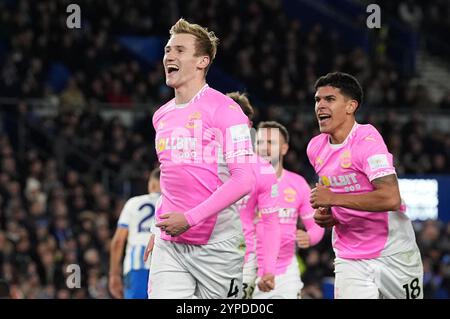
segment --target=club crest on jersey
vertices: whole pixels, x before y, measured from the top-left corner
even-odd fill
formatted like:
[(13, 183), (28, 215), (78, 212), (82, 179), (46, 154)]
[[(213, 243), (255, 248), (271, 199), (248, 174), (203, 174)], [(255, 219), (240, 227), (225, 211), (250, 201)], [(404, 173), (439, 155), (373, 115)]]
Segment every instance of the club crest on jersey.
[(164, 121), (160, 121), (158, 125), (157, 129), (161, 129), (165, 126), (165, 122)]
[(288, 188), (284, 190), (283, 189), (284, 196), (284, 200), (290, 203), (294, 202), (296, 200), (296, 196), (297, 192), (292, 188)]
[(351, 158), (351, 154), (349, 150), (346, 150), (341, 154), (340, 159), (340, 164), (342, 168), (348, 168), (352, 165)]
[(195, 120), (196, 121), (201, 119), (201, 113), (197, 111), (192, 113), (188, 116), (188, 121), (185, 126), (187, 128), (195, 128), (196, 126)]

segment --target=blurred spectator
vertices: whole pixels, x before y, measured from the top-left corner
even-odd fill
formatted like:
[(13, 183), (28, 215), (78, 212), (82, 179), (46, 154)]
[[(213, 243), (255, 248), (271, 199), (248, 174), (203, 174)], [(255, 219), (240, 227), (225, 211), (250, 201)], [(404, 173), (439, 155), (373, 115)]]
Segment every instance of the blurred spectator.
[(405, 22), (410, 26), (415, 29), (419, 28), (423, 17), (423, 13), (421, 7), (417, 4), (415, 0), (405, 0), (400, 3), (398, 7), (399, 15), (402, 19)]
[(82, 112), (82, 108), (85, 108), (86, 102), (84, 95), (81, 90), (80, 90), (76, 81), (74, 78), (69, 78), (67, 86), (61, 94), (60, 98), (61, 108), (61, 112)]
[(423, 146), (423, 142), (414, 135), (409, 138), (408, 152), (407, 150), (403, 157), (402, 161), (405, 168), (405, 174), (423, 174), (431, 172), (431, 163), (430, 156), (424, 152)]
[(438, 105), (432, 100), (429, 94), (427, 87), (423, 85), (418, 85), (415, 90), (415, 97), (414, 106), (422, 111), (425, 111), (437, 109)]
[(448, 90), (444, 95), (440, 103), (440, 108), (443, 110), (450, 110), (450, 90)]

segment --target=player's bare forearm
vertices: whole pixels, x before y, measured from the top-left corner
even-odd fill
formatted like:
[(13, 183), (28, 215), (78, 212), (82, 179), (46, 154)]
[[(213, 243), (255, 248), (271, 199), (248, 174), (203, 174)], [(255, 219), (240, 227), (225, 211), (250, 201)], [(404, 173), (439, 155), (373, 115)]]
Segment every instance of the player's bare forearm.
[(121, 271), (120, 262), (122, 257), (122, 253), (117, 249), (113, 249), (111, 246), (110, 259), (110, 264), (109, 275), (116, 275), (120, 276), (121, 275)]
[(376, 189), (374, 191), (363, 194), (358, 194), (354, 195), (350, 194), (334, 194), (332, 197), (332, 201), (330, 206), (338, 206), (357, 210), (374, 212), (395, 211), (399, 210), (401, 204), (401, 200), (399, 191), (397, 178), (396, 175), (389, 175), (373, 180), (372, 183)]
[(115, 234), (111, 242), (110, 253), (110, 264), (109, 275), (116, 275), (121, 276), (121, 263), (123, 251), (128, 233), (127, 229), (118, 229)]
[(123, 298), (123, 289), (121, 271), (121, 267), (120, 265), (123, 253), (123, 250), (128, 232), (126, 229), (117, 229), (115, 234), (112, 240), (110, 250), (110, 263), (109, 274), (108, 287), (111, 294), (114, 298)]
[(149, 241), (145, 250), (143, 259), (145, 263), (147, 260), (154, 247), (155, 235), (156, 234), (151, 234), (149, 240)]

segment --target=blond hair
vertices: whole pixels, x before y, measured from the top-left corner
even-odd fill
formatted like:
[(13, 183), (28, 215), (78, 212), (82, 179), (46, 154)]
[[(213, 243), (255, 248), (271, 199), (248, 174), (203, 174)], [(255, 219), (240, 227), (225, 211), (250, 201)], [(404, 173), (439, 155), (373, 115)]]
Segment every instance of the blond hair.
[(229, 97), (235, 101), (241, 108), (244, 114), (251, 120), (253, 119), (254, 115), (254, 109), (249, 100), (246, 94), (247, 93), (243, 93), (236, 91), (225, 94)]
[(193, 24), (188, 22), (181, 17), (171, 28), (169, 32), (171, 36), (175, 34), (190, 34), (196, 37), (195, 48), (195, 56), (209, 55), (210, 62), (206, 68), (205, 76), (208, 71), (216, 55), (219, 40), (216, 36), (213, 31), (208, 31), (208, 29), (201, 26), (197, 24)]

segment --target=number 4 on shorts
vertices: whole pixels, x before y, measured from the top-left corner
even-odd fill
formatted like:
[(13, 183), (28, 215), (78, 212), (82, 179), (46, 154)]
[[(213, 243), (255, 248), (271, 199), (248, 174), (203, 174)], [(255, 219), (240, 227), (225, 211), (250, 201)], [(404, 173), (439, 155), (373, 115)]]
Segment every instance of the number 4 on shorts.
[(233, 278), (230, 283), (230, 286), (227, 297), (233, 297), (233, 296), (237, 297), (239, 292), (239, 289), (238, 285), (235, 285), (235, 278)]

